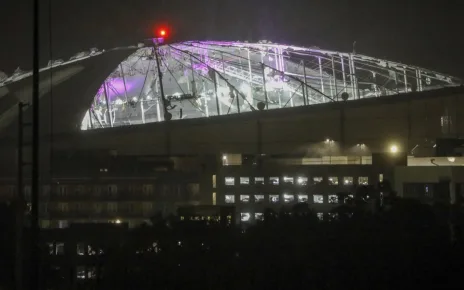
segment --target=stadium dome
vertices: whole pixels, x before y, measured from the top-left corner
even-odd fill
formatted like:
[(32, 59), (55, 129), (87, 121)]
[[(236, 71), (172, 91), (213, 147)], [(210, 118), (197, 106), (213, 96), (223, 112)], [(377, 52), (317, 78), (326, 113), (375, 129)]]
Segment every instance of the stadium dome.
[(319, 49), (277, 44), (264, 41), (257, 43), (205, 41), (191, 41), (173, 44), (158, 46), (166, 111), (164, 111), (157, 69), (154, 47), (144, 47), (139, 49), (120, 64), (100, 87), (82, 123), (81, 129), (101, 128), (131, 125), (162, 121), (164, 112), (169, 112), (171, 119), (198, 118), (247, 112), (249, 111), (274, 109), (364, 98), (380, 97), (414, 91), (421, 91), (459, 85), (460, 81), (453, 77), (423, 68), (375, 58), (353, 53), (344, 53)]
[[(67, 61), (59, 60), (50, 61), (47, 67), (41, 69), (41, 75), (49, 69), (53, 68), (53, 82), (57, 82), (55, 95), (66, 95), (66, 98), (52, 99), (55, 110), (60, 110), (60, 115), (55, 118), (57, 123), (55, 130), (92, 129), (134, 125), (162, 121), (169, 118), (175, 120), (241, 113), (259, 110), (268, 110), (366, 98), (372, 98), (462, 85), (460, 80), (451, 76), (419, 67), (357, 54), (279, 44), (263, 41), (257, 43), (206, 41), (189, 41), (157, 46), (162, 82), (159, 77), (154, 45), (145, 45), (101, 51), (94, 49), (77, 54)], [(14, 106), (19, 99), (28, 102), (30, 91), (21, 88), (31, 74), (18, 68), (12, 76), (0, 75), (0, 99), (8, 95), (12, 99), (0, 106), (0, 127), (7, 126), (13, 119)], [(65, 89), (59, 90), (59, 82), (69, 82)], [(165, 99), (161, 97), (161, 86)]]

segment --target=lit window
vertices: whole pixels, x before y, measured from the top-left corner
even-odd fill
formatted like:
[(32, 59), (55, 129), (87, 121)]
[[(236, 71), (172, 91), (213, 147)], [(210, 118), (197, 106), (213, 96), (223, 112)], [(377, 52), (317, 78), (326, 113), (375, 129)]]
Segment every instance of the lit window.
[(325, 202), (324, 201), (323, 195), (313, 195), (313, 202), (317, 204), (321, 204)]
[(262, 213), (255, 213), (255, 220), (258, 221), (263, 221), (264, 219), (264, 214)]
[(337, 204), (338, 202), (338, 196), (336, 195), (330, 195), (329, 194), (328, 199), (329, 204)]
[(57, 255), (63, 255), (64, 253), (64, 243), (56, 243), (56, 247), (55, 252)]
[(213, 188), (216, 188), (216, 175), (212, 175), (212, 184)]
[(58, 223), (58, 227), (61, 228), (67, 228), (68, 226), (68, 221), (66, 220), (59, 220)]
[(294, 182), (294, 178), (292, 177), (284, 176), (283, 179), (284, 184), (293, 184)]
[(338, 179), (338, 177), (329, 177), (328, 180), (329, 185), (337, 185), (339, 184)]
[(241, 221), (244, 222), (249, 222), (251, 218), (251, 214), (249, 213), (241, 213)]
[(225, 185), (227, 186), (231, 186), (235, 185), (235, 178), (233, 177), (225, 177)]
[(314, 184), (318, 184), (322, 182), (323, 180), (323, 178), (321, 177), (313, 177), (313, 182)]
[(317, 213), (317, 218), (321, 221), (323, 221), (324, 217), (324, 214), (322, 213)]
[(283, 195), (284, 203), (289, 203), (294, 202), (294, 195), (290, 194), (285, 194)]
[(274, 204), (279, 202), (279, 195), (270, 195), (269, 198), (269, 202)]
[(264, 200), (264, 195), (254, 195), (255, 203), (262, 203)]
[(298, 177), (297, 180), (297, 184), (303, 186), (307, 185), (308, 181), (308, 178), (306, 177)]
[(330, 221), (334, 221), (338, 219), (338, 213), (330, 213), (328, 214), (329, 218)]
[(86, 271), (84, 266), (80, 266), (78, 267), (77, 267), (76, 271), (76, 275), (77, 279), (85, 279), (86, 277)]
[(250, 183), (250, 178), (248, 177), (240, 177), (240, 184), (243, 185), (249, 185)]
[(264, 185), (264, 177), (255, 177), (255, 184), (260, 185)]
[(86, 247), (85, 244), (81, 243), (79, 243), (76, 245), (77, 249), (77, 255), (81, 255), (79, 256), (85, 255), (86, 251)]
[(304, 203), (308, 202), (308, 195), (304, 194), (299, 194), (298, 197), (298, 202), (300, 203)]
[(240, 195), (240, 202), (245, 203), (249, 203), (250, 199), (250, 196), (248, 195)]
[(383, 174), (379, 174), (379, 182), (383, 182), (384, 177)]
[(235, 195), (225, 195), (225, 203), (230, 204), (231, 204), (235, 203)]
[(358, 177), (358, 184), (361, 185), (368, 185), (368, 177)]
[(87, 278), (91, 279), (95, 279), (96, 277), (96, 267), (89, 267), (87, 271)]
[(353, 185), (353, 177), (344, 177), (343, 180), (343, 184), (346, 185)]
[(279, 177), (270, 177), (269, 180), (270, 184), (275, 185), (279, 185)]

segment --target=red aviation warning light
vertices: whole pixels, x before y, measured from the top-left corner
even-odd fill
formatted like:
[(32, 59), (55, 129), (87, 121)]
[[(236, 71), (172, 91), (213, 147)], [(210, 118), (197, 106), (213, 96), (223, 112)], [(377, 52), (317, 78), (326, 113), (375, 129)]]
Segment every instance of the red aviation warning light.
[(171, 29), (169, 25), (165, 24), (159, 24), (161, 25), (154, 26), (152, 32), (153, 37), (153, 42), (156, 44), (161, 44), (166, 42), (171, 36)]

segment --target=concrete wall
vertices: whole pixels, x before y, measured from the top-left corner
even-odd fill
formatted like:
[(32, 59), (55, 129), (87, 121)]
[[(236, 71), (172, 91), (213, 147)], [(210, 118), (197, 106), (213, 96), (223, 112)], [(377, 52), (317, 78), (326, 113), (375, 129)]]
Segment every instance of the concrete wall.
[[(289, 153), (308, 154), (317, 153), (318, 145), (328, 138), (336, 141), (336, 147), (351, 148), (359, 143), (366, 144), (366, 148), (373, 152), (385, 152), (393, 142), (402, 150), (409, 150), (419, 143), (420, 147), (416, 152), (427, 148), (426, 156), (432, 155), (434, 140), (438, 137), (464, 137), (464, 88), (454, 88), (443, 90), (388, 97), (318, 105), (248, 113), (199, 119), (172, 121), (168, 124), (159, 123), (82, 132), (75, 135), (57, 138), (56, 144), (59, 148), (114, 149), (123, 154), (179, 154), (256, 153), (276, 154)], [(444, 129), (441, 124), (442, 117), (447, 114), (451, 117), (451, 124)]]

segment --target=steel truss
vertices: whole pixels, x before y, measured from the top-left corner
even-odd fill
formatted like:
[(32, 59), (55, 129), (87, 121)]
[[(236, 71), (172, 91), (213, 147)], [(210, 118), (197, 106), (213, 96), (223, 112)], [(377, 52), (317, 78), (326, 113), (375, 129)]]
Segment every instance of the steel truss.
[[(375, 58), (364, 55), (269, 43), (220, 42), (210, 41), (190, 41), (159, 47), (160, 63), (163, 78), (162, 83), (167, 99), (167, 108), (175, 120), (180, 119), (205, 117), (252, 111), (274, 109), (339, 101), (343, 99), (351, 100), (400, 94), (408, 92), (430, 90), (444, 87), (461, 85), (461, 81), (453, 77), (423, 68)], [(100, 128), (139, 124), (161, 121), (163, 108), (160, 99), (160, 83), (154, 58), (153, 47), (142, 47), (119, 65), (103, 84), (82, 123), (82, 129)]]

